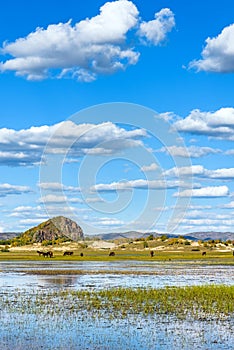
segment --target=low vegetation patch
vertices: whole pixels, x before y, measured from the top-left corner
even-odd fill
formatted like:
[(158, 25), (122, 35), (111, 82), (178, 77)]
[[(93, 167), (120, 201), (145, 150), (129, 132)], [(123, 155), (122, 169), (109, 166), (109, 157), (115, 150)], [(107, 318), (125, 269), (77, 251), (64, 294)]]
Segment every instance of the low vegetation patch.
[(189, 318), (201, 320), (206, 319), (223, 319), (233, 317), (234, 309), (234, 286), (219, 285), (208, 285), (204, 286), (180, 287), (168, 287), (159, 289), (143, 288), (117, 288), (97, 291), (91, 290), (77, 291), (73, 291), (69, 289), (57, 291), (39, 291), (31, 295), (27, 293), (16, 293), (10, 296), (5, 294), (1, 295), (0, 302), (1, 309), (10, 312), (34, 313), (59, 314), (65, 314), (90, 312), (93, 316), (118, 317), (126, 317), (129, 315), (149, 315), (154, 314), (173, 315), (179, 318)]

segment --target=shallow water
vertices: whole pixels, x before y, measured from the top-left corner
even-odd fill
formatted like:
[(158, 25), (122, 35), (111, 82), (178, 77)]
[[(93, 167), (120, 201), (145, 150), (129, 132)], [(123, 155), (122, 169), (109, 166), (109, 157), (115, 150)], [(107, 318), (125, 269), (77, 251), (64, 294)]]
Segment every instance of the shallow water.
[[(7, 305), (3, 302), (0, 312), (0, 350), (37, 350), (41, 349), (52, 350), (76, 350), (80, 349), (99, 350), (146, 350), (197, 349), (232, 350), (234, 345), (233, 318), (218, 320), (180, 320), (173, 316), (158, 316), (129, 315), (123, 319), (116, 317), (111, 318), (102, 313), (94, 315), (85, 310), (74, 312), (63, 313), (59, 312), (47, 312), (47, 306), (42, 305), (39, 312), (32, 312), (31, 308), (27, 309), (21, 306), (20, 295), (33, 301), (38, 292), (44, 299), (48, 293), (63, 290), (99, 289), (115, 287), (145, 287), (149, 286), (155, 288), (169, 286), (183, 286), (209, 284), (223, 284), (234, 285), (233, 267), (222, 265), (216, 266), (174, 262), (134, 262), (130, 261), (96, 262), (24, 261), (5, 261), (0, 263), (0, 297), (11, 302)], [(81, 270), (85, 272), (81, 275), (38, 275), (28, 274), (27, 271), (44, 270)], [(110, 271), (103, 274), (92, 274), (91, 271)], [(116, 271), (130, 272), (130, 274), (115, 274)]]
[(14, 349), (21, 350), (30, 349), (34, 350), (43, 349), (50, 350), (54, 349), (73, 350), (79, 349), (102, 350), (145, 350), (160, 349), (164, 350), (173, 349), (182, 349), (186, 350), (199, 349), (231, 350), (234, 343), (233, 328), (233, 323), (226, 321), (219, 322), (215, 321), (183, 321), (170, 317), (154, 316), (156, 317), (130, 317), (126, 319), (108, 320), (104, 318), (99, 319), (86, 316), (68, 317), (70, 318), (54, 316), (47, 317), (44, 315), (19, 315), (15, 318), (10, 318), (6, 315), (2, 322), (0, 333), (0, 348), (3, 350), (10, 350)]
[[(96, 289), (115, 287), (146, 287), (159, 288), (167, 286), (185, 286), (209, 284), (219, 284), (234, 285), (234, 277), (233, 266), (221, 265), (216, 266), (208, 265), (201, 265), (192, 263), (166, 262), (132, 262), (127, 261), (101, 262), (75, 262), (53, 261), (5, 261), (0, 263), (0, 289), (9, 291), (18, 288), (31, 289), (52, 288), (56, 289), (66, 287), (76, 290), (89, 288)], [(27, 271), (40, 270), (46, 270), (50, 269), (55, 270), (82, 270), (84, 273), (80, 275), (65, 275), (61, 274), (57, 275), (38, 275), (28, 274)], [(109, 273), (91, 274), (92, 271), (96, 272), (104, 270)], [(116, 271), (128, 272), (131, 274), (115, 274)]]

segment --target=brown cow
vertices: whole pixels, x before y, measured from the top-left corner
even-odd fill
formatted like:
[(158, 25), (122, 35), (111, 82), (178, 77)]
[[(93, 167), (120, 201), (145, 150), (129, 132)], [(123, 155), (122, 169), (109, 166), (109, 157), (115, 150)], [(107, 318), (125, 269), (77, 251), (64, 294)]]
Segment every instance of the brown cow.
[(115, 251), (114, 253), (113, 251), (109, 253), (109, 256), (115, 256)]
[(202, 256), (206, 256), (206, 252), (202, 252)]
[(150, 251), (151, 258), (152, 257), (154, 256), (154, 251)]

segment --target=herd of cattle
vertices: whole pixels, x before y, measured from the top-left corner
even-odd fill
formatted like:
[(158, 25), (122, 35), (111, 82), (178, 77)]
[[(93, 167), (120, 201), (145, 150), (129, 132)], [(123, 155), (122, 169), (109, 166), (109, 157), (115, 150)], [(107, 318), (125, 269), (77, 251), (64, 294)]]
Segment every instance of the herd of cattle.
[[(45, 251), (37, 251), (38, 255), (41, 256), (51, 258), (53, 258), (53, 252), (51, 251), (43, 252)], [(72, 251), (64, 251), (63, 256), (70, 256), (74, 255), (74, 252)], [(154, 251), (150, 251), (150, 256), (153, 258), (155, 254), (155, 252)], [(115, 256), (115, 252), (113, 251), (112, 250), (109, 254), (109, 256)], [(202, 251), (202, 256), (206, 256), (206, 251), (204, 251), (203, 253)], [(81, 251), (80, 256), (81, 257), (85, 256), (84, 255)], [(234, 255), (234, 250), (233, 252), (233, 257)]]
[[(45, 251), (40, 251), (38, 250), (37, 252), (39, 256), (47, 257), (49, 258), (53, 258), (53, 252), (51, 251), (43, 252)], [(72, 251), (65, 251), (63, 254), (63, 256), (71, 256), (75, 253)], [(83, 253), (80, 253), (80, 256), (83, 257)]]

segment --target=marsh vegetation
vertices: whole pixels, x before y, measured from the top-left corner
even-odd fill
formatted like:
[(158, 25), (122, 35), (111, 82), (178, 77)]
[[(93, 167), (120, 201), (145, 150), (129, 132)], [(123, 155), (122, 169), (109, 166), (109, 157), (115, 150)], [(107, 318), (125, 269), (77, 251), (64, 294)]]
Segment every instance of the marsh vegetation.
[[(29, 348), (33, 350), (44, 348), (49, 349), (65, 349), (69, 343), (69, 350), (85, 349), (146, 349), (206, 349), (229, 350), (233, 340), (234, 304), (234, 290), (232, 242), (223, 249), (223, 245), (209, 248), (203, 246), (171, 241), (163, 237), (160, 241), (152, 237), (146, 241), (120, 242), (113, 250), (105, 249), (94, 249), (91, 244), (63, 242), (49, 246), (35, 245), (20, 247), (4, 246), (0, 256), (0, 303), (1, 315), (0, 348), (6, 350), (14, 348), (18, 350)], [(38, 255), (37, 251), (53, 251), (53, 257), (49, 259)], [(110, 251), (115, 251), (115, 256), (109, 256)], [(65, 250), (75, 254), (64, 255)], [(206, 256), (201, 255), (206, 250)]]

